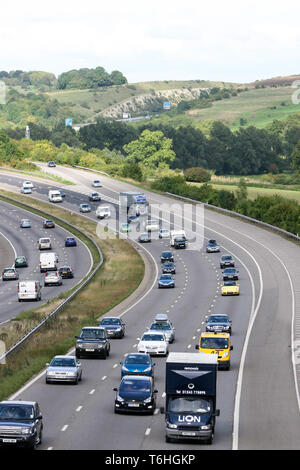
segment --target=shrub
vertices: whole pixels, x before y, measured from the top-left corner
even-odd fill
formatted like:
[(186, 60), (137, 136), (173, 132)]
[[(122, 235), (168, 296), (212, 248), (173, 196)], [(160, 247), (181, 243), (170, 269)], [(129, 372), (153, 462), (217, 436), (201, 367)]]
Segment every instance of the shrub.
[(207, 182), (211, 180), (211, 176), (209, 172), (203, 168), (201, 167), (191, 167), (193, 168), (189, 168), (184, 171), (184, 174), (186, 181), (195, 182), (201, 182), (199, 183)]

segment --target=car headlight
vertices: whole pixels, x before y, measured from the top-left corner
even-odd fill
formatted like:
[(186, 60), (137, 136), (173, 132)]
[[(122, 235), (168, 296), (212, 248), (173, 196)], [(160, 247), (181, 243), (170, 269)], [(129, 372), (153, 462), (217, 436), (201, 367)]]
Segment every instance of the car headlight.
[(210, 430), (211, 429), (211, 425), (202, 425), (201, 428), (201, 430)]
[(229, 326), (225, 326), (224, 329), (228, 330), (229, 328)]
[(177, 426), (178, 425), (174, 424), (167, 422), (167, 427), (171, 429), (177, 429)]
[(56, 372), (52, 371), (47, 371), (47, 375), (50, 376), (52, 376), (56, 374)]
[(144, 403), (150, 403), (152, 399), (151, 395), (150, 397), (149, 397), (145, 399), (144, 398)]
[(124, 364), (122, 367), (122, 370), (127, 371), (129, 370)]
[(77, 372), (67, 372), (67, 376), (76, 376), (77, 374)]
[(224, 358), (228, 357), (228, 353), (229, 352), (225, 351), (222, 356), (222, 358)]
[(144, 369), (144, 372), (148, 372), (151, 371), (151, 366), (147, 367), (149, 368)]
[(32, 433), (32, 429), (30, 428), (24, 428), (21, 430), (21, 434), (30, 434)]
[(117, 395), (116, 400), (120, 402), (124, 402), (124, 399), (119, 395)]

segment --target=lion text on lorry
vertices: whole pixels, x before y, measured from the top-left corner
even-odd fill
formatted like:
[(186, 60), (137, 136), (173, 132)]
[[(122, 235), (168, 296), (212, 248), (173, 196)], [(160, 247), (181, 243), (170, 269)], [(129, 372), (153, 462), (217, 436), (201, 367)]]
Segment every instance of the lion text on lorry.
[(208, 355), (204, 353), (183, 353), (170, 352), (166, 364), (166, 376), (165, 381), (166, 403), (165, 408), (161, 408), (161, 412), (165, 414), (165, 422), (166, 442), (171, 442), (174, 440), (195, 440), (202, 441), (208, 444), (212, 444), (215, 427), (215, 417), (220, 415), (220, 410), (216, 409), (217, 373), (218, 366), (217, 355), (214, 354)]

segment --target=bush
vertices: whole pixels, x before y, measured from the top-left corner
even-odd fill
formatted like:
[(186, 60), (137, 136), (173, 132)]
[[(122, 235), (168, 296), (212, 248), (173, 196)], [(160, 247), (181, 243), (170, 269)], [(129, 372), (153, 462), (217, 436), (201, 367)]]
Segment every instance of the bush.
[(211, 176), (209, 172), (203, 168), (201, 167), (191, 167), (193, 168), (189, 168), (184, 171), (184, 174), (186, 181), (195, 182), (201, 182), (199, 183), (207, 182), (211, 180)]
[(143, 173), (138, 163), (125, 163), (121, 168), (119, 174), (121, 176), (126, 178), (130, 178), (140, 182), (143, 181)]

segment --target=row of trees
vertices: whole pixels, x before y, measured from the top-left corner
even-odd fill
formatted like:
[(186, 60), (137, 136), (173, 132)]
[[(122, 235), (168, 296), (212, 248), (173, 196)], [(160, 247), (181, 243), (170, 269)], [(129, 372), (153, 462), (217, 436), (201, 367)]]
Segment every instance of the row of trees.
[(102, 67), (99, 66), (94, 69), (82, 68), (78, 70), (74, 69), (63, 73), (58, 77), (57, 86), (60, 89), (87, 89), (115, 85), (121, 85), (127, 83), (126, 77), (119, 71), (114, 71), (110, 74)]

